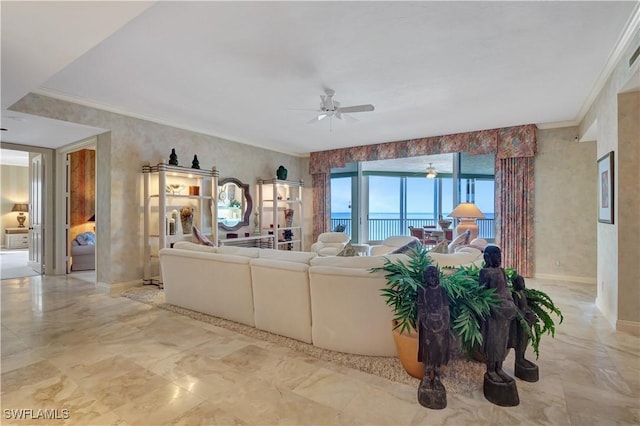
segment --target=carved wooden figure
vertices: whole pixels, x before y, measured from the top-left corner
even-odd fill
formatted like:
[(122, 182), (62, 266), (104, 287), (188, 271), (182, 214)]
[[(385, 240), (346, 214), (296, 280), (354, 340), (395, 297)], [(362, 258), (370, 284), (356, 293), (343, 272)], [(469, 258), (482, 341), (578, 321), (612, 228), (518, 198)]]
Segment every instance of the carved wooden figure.
[[(512, 334), (514, 338), (512, 346), (515, 350), (515, 364), (514, 368), (515, 376), (523, 380), (530, 382), (535, 382), (539, 380), (539, 370), (537, 365), (529, 360), (525, 359), (525, 354), (529, 341), (529, 334), (527, 329), (519, 322), (518, 317), (512, 321)], [(513, 296), (514, 302), (524, 319), (530, 327), (537, 321), (537, 316), (528, 305), (525, 293), (525, 282), (523, 277), (519, 275), (514, 278), (514, 292)]]
[(178, 166), (178, 157), (175, 151), (175, 148), (173, 148), (170, 155), (169, 164), (172, 165)]
[(449, 301), (444, 288), (439, 285), (439, 272), (436, 266), (428, 266), (423, 273), (423, 287), (418, 289), (417, 305), (418, 311), (418, 320), (417, 324), (419, 341), (418, 354), (418, 360), (424, 364), (424, 374), (418, 390), (418, 400), (420, 404), (428, 408), (441, 409), (446, 407), (446, 390), (440, 379), (441, 367), (447, 364), (449, 360)]
[(491, 308), (490, 314), (483, 326), (483, 351), (486, 358), (487, 369), (484, 378), (483, 388), (485, 397), (492, 403), (503, 406), (514, 406), (519, 404), (519, 397), (514, 379), (503, 371), (502, 366), (507, 354), (507, 349), (511, 324), (516, 315), (516, 307), (507, 285), (506, 273), (501, 266), (501, 249), (496, 246), (487, 246), (484, 251), (485, 267), (480, 270), (479, 277), (479, 284), (489, 289), (495, 289), (495, 293), (501, 300), (499, 305)]

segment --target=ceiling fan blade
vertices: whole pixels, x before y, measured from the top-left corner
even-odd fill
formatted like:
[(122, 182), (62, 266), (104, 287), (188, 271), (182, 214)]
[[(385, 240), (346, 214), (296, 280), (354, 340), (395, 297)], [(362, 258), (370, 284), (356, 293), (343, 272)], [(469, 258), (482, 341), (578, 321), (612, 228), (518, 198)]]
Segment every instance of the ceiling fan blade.
[(346, 114), (343, 113), (342, 116), (343, 117), (345, 118), (347, 122), (352, 123), (358, 122), (359, 120), (354, 117), (350, 115)]
[(374, 111), (374, 106), (370, 104), (365, 104), (367, 105), (362, 105), (343, 107), (338, 108), (337, 112), (344, 113), (350, 113), (363, 112)]

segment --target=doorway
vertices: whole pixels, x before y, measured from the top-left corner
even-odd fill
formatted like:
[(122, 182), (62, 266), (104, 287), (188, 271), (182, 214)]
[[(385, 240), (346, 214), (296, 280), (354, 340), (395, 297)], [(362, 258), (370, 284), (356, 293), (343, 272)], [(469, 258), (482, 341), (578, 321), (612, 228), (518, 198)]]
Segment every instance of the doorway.
[(59, 254), (55, 257), (57, 268), (67, 274), (82, 271), (95, 273), (96, 267), (96, 235), (95, 231), (97, 218), (96, 211), (96, 159), (97, 137), (93, 137), (58, 149), (56, 155), (56, 180), (60, 183), (56, 188), (56, 248)]
[(95, 147), (81, 149), (67, 154), (68, 178), (66, 183), (68, 190), (67, 204), (68, 208), (68, 229), (67, 240), (70, 241), (69, 248), (70, 267), (67, 272), (95, 270), (96, 243), (95, 226), (96, 217), (95, 200), (96, 178)]
[(3, 279), (18, 278), (42, 274), (41, 261), (38, 265), (30, 264), (32, 244), (31, 232), (33, 215), (33, 203), (30, 194), (30, 159), (41, 154), (2, 148), (0, 152), (1, 193), (2, 197), (0, 208), (0, 235), (2, 235), (2, 244), (0, 250), (0, 275)]

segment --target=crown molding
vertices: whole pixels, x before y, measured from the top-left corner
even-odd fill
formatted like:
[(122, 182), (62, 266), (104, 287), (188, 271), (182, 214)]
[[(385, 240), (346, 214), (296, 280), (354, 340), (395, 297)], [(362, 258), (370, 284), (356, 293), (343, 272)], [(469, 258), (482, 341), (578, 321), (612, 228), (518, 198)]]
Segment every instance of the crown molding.
[(537, 128), (542, 130), (547, 129), (552, 129), (570, 127), (578, 126), (579, 125), (579, 121), (573, 120), (568, 120), (566, 121), (552, 122), (540, 123), (536, 124)]
[(601, 91), (618, 63), (621, 59), (624, 52), (628, 46), (636, 32), (640, 29), (640, 2), (638, 2), (622, 33), (618, 39), (608, 58), (605, 66), (598, 77), (591, 91), (582, 106), (575, 121), (580, 123), (583, 119)]
[(309, 154), (303, 153), (292, 153), (283, 151), (275, 150), (259, 144), (247, 141), (235, 139), (229, 136), (211, 134), (209, 131), (147, 115), (132, 112), (113, 106), (102, 104), (95, 101), (74, 96), (50, 89), (41, 87), (36, 90), (32, 91), (32, 93), (83, 106), (121, 115), (151, 122), (183, 130), (202, 134), (254, 147), (295, 157), (302, 158), (309, 157)]

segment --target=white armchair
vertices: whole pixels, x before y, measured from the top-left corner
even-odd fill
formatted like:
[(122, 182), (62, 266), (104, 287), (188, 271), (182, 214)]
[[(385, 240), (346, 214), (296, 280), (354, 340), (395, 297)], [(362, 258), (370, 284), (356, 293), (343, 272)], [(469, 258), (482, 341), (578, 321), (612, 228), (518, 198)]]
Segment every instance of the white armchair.
[(412, 236), (390, 236), (384, 240), (379, 244), (375, 245), (371, 245), (369, 252), (370, 256), (378, 256), (387, 254), (405, 245), (414, 240), (417, 240), (420, 244), (420, 240), (416, 237)]
[(320, 234), (318, 237), (318, 241), (312, 244), (310, 248), (311, 252), (316, 252), (320, 256), (335, 256), (344, 248), (350, 239), (349, 235), (342, 232), (326, 232)]

